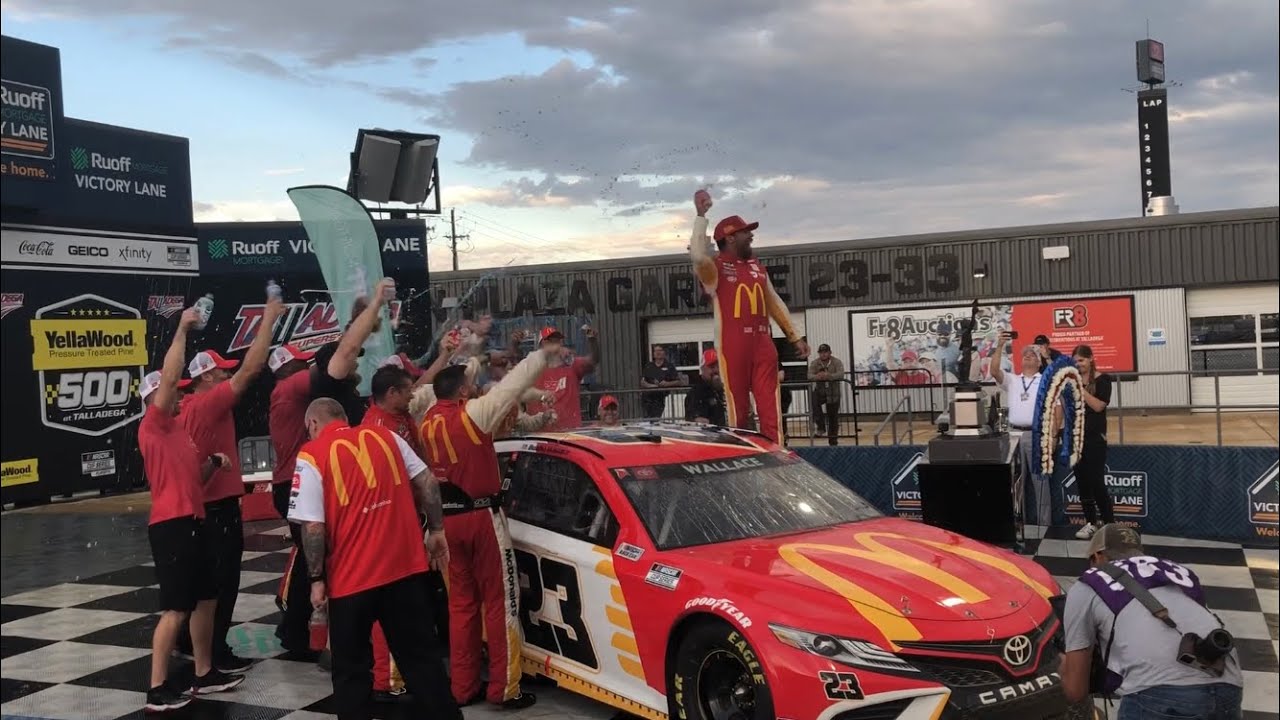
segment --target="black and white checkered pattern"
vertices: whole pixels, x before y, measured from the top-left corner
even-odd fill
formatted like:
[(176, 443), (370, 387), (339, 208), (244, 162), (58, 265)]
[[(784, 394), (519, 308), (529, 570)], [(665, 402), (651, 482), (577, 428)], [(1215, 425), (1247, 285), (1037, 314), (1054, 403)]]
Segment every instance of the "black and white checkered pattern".
[[(159, 595), (153, 569), (148, 564), (4, 597), (0, 642), (2, 653), (0, 712), (5, 716), (62, 720), (106, 720), (141, 717), (149, 678), (150, 646)], [(287, 536), (282, 528), (247, 536), (241, 591), (229, 642), (238, 654), (259, 660), (238, 690), (198, 700), (182, 712), (184, 717), (253, 718), (257, 720), (323, 720), (333, 718), (330, 677), (315, 666), (281, 659), (282, 650), (273, 632), (279, 616), (273, 599), (288, 556)], [(1246, 550), (1236, 545), (1153, 537), (1145, 538), (1149, 553), (1187, 565), (1200, 575), (1209, 603), (1236, 637), (1245, 676), (1245, 718), (1280, 720), (1277, 709), (1277, 606), (1278, 602), (1277, 553), (1271, 550)], [(1027, 550), (1067, 588), (1086, 567), (1085, 542), (1073, 540), (1064, 529), (1030, 541)], [(522, 718), (608, 719), (617, 715), (612, 709), (560, 691), (541, 689), (538, 705)], [(466, 709), (467, 718), (500, 717), (500, 713), (483, 706)], [(170, 672), (182, 665), (175, 659)]]

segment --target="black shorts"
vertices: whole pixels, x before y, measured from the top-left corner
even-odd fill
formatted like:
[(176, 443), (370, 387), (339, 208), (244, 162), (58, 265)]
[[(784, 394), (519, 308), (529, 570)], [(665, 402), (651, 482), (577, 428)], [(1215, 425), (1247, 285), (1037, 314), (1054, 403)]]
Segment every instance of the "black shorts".
[(214, 568), (215, 564), (202, 534), (203, 522), (193, 517), (181, 517), (149, 525), (148, 534), (160, 590), (160, 610), (187, 612), (194, 610), (198, 602), (217, 598)]

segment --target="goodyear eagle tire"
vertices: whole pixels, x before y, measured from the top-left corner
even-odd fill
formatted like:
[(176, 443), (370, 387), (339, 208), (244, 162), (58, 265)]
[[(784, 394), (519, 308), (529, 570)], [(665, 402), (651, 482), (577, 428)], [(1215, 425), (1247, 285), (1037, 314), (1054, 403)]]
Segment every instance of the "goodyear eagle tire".
[(711, 620), (693, 625), (681, 640), (673, 664), (668, 673), (668, 695), (669, 713), (672, 720), (775, 720), (772, 697), (761, 661), (740, 630), (718, 620)]

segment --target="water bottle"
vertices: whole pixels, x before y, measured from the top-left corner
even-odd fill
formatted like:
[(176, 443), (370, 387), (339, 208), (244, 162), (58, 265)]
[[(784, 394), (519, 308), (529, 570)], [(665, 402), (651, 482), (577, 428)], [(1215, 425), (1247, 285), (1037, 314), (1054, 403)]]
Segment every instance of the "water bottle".
[(387, 277), (386, 280), (391, 282), (384, 292), (384, 300), (389, 303), (396, 299), (396, 288), (394, 279)]
[(309, 643), (310, 649), (317, 652), (325, 650), (328, 644), (329, 627), (328, 624), (327, 610), (323, 607), (318, 609), (313, 609), (311, 617), (309, 621)]
[(269, 299), (283, 299), (283, 291), (281, 286), (273, 279), (268, 281), (266, 288), (267, 295)]
[(194, 308), (197, 312), (199, 319), (193, 329), (200, 331), (205, 329), (212, 315), (214, 307), (214, 297), (212, 293), (208, 293), (196, 301)]

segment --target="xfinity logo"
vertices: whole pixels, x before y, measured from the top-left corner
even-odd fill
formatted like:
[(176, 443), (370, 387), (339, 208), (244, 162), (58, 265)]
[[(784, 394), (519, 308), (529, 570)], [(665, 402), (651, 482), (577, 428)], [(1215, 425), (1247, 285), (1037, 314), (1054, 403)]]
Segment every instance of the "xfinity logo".
[(105, 258), (109, 256), (109, 252), (107, 248), (98, 246), (74, 245), (68, 246), (68, 253), (73, 256), (92, 257), (100, 257)]

